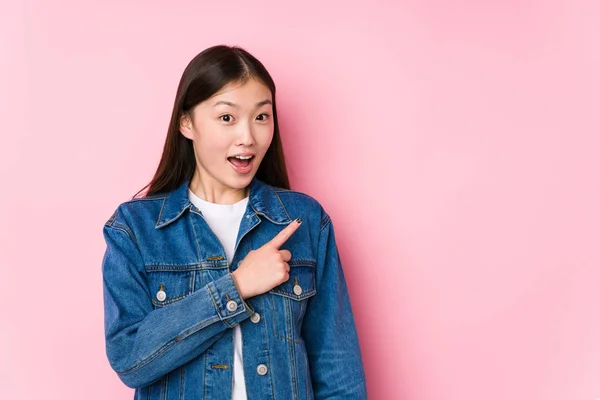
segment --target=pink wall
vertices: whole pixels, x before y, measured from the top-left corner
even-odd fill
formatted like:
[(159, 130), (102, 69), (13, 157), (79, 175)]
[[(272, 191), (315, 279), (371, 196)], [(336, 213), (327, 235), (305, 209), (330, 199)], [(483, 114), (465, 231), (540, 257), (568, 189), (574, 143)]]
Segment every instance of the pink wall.
[(100, 229), (115, 207), (148, 182), (158, 162), (178, 80), (187, 62), (202, 49), (220, 43), (243, 45), (265, 63), (278, 85), (280, 119), (293, 187), (317, 197), (332, 215), (355, 309), (371, 399), (441, 400), (592, 400), (600, 396), (600, 160), (600, 5), (596, 0), (452, 2), (438, 0), (354, 3), (306, 0), (301, 2), (28, 1), (0, 3), (0, 269), (0, 382), (3, 399), (130, 399), (132, 394), (111, 371), (104, 353), (100, 264), (105, 247)]

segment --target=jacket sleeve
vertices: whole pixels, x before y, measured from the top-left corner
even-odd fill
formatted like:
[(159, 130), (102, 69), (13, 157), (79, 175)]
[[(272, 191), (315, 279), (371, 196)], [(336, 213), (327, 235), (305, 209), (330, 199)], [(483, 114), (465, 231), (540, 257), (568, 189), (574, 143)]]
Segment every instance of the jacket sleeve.
[[(177, 302), (161, 308), (153, 309), (142, 258), (132, 231), (124, 224), (112, 221), (104, 226), (103, 233), (106, 243), (106, 248), (102, 263), (106, 351), (111, 366), (126, 385), (133, 388), (146, 386), (156, 381), (169, 372), (198, 356), (221, 337), (223, 333), (251, 315), (254, 311), (241, 297), (231, 273), (211, 282)], [(231, 299), (239, 305), (233, 312), (227, 309), (226, 305)]]
[(360, 347), (348, 291), (335, 239), (335, 232), (330, 218), (326, 213), (321, 226), (318, 244), (316, 285), (317, 293), (309, 299), (302, 326), (302, 335), (307, 350), (314, 395), (316, 400), (351, 399), (367, 400), (366, 382)]

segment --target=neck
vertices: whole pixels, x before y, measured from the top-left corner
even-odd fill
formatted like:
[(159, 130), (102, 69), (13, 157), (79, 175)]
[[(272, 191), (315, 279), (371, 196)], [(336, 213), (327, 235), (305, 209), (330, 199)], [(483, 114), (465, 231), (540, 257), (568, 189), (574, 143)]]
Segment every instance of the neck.
[(233, 188), (222, 184), (213, 178), (201, 178), (197, 170), (189, 185), (189, 189), (197, 196), (203, 200), (217, 204), (234, 204), (249, 196), (249, 187)]

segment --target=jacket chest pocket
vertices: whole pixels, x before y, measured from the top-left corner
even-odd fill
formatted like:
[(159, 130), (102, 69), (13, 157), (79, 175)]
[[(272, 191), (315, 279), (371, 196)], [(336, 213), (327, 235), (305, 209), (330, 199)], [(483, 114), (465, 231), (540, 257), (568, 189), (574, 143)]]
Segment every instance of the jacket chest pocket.
[(171, 304), (180, 300), (192, 293), (195, 271), (191, 271), (185, 267), (171, 266), (151, 266), (146, 268), (149, 290), (153, 306), (155, 307), (162, 307)]
[(289, 279), (285, 282), (275, 287), (269, 291), (269, 300), (271, 308), (271, 313), (273, 329), (275, 336), (300, 344), (300, 335), (303, 318), (308, 300), (317, 293), (315, 281), (316, 269), (316, 262), (309, 260), (301, 260), (303, 261), (290, 262), (290, 268)]

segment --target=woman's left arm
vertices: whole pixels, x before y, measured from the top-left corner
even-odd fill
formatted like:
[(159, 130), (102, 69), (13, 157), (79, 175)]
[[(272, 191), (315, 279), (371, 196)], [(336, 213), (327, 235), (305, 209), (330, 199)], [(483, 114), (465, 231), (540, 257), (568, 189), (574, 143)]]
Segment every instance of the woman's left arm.
[(317, 262), (317, 294), (309, 299), (302, 327), (302, 336), (306, 345), (315, 399), (357, 399), (362, 400), (367, 399), (366, 382), (359, 342), (348, 291), (335, 239), (335, 233), (330, 217), (324, 212), (319, 236)]

